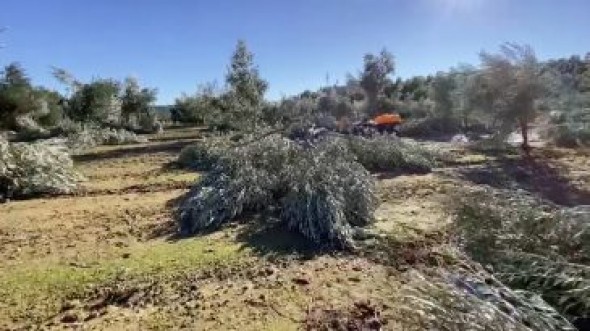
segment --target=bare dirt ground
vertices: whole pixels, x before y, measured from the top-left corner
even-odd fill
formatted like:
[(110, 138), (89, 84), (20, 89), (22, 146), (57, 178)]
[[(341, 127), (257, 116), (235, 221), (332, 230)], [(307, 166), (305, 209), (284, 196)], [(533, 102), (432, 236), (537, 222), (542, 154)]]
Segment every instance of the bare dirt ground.
[(434, 242), (443, 237), (452, 220), (453, 200), (467, 188), (484, 185), (526, 190), (564, 206), (590, 204), (590, 152), (547, 149), (537, 151), (533, 159), (487, 155), (444, 144), (437, 145), (453, 155), (453, 161), (426, 175), (377, 174), (381, 203), (376, 213), (376, 228), (389, 234), (397, 241), (395, 262), (386, 263), (367, 254), (322, 254), (311, 252), (292, 235), (272, 228), (237, 223), (221, 231), (189, 239), (174, 239), (172, 213), (174, 203), (200, 175), (169, 166), (183, 146), (199, 138), (199, 132), (194, 129), (175, 129), (142, 145), (97, 148), (76, 158), (77, 167), (88, 179), (79, 195), (15, 201), (0, 205), (0, 323), (0, 329), (162, 330), (167, 329), (213, 330), (287, 330), (331, 328), (369, 330), (381, 328), (387, 330), (409, 329), (395, 305), (401, 299), (400, 290), (412, 277), (411, 270), (438, 266), (436, 256), (444, 256), (444, 251), (431, 247), (421, 256), (419, 242)]

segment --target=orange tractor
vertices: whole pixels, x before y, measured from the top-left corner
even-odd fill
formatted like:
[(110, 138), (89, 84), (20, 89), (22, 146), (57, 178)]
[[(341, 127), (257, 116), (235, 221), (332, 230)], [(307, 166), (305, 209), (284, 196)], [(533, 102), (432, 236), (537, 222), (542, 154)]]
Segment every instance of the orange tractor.
[(361, 135), (372, 135), (377, 132), (382, 134), (386, 133), (391, 134), (398, 134), (399, 125), (401, 125), (403, 121), (400, 115), (396, 113), (385, 113), (375, 117), (371, 119), (355, 123), (353, 129), (353, 133)]
[(400, 115), (396, 113), (386, 113), (375, 117), (372, 121), (376, 129), (381, 133), (398, 133), (398, 128), (402, 123), (402, 119)]

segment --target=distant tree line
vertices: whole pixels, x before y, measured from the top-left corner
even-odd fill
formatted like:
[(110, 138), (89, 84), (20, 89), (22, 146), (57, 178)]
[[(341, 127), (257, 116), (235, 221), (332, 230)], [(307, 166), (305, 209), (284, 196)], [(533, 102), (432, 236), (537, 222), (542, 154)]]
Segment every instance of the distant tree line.
[[(410, 122), (421, 121), (416, 130), (443, 134), (464, 132), (478, 128), (501, 138), (515, 130), (521, 132), (524, 147), (528, 148), (528, 129), (541, 113), (551, 117), (554, 124), (562, 125), (564, 132), (573, 132), (576, 121), (583, 117), (587, 118), (590, 106), (590, 54), (583, 59), (578, 56), (540, 62), (530, 46), (505, 43), (497, 53), (481, 52), (479, 66), (462, 65), (445, 72), (439, 72), (433, 75), (393, 79), (396, 66), (394, 56), (385, 49), (377, 54), (365, 54), (362, 70), (356, 75), (348, 75), (345, 84), (324, 87), (316, 91), (306, 91), (278, 102), (264, 101), (264, 94), (269, 86), (261, 77), (244, 42), (240, 40), (232, 57), (224, 87), (219, 88), (214, 84), (205, 84), (193, 95), (184, 95), (177, 99), (172, 110), (172, 118), (176, 121), (208, 125), (215, 128), (236, 129), (243, 126), (272, 125), (299, 122), (303, 125), (313, 124), (343, 126), (350, 122), (388, 112), (397, 112)], [(590, 130), (585, 126), (577, 133), (582, 139)]]
[[(590, 53), (584, 57), (577, 56), (540, 62), (531, 47), (523, 45), (503, 44), (497, 53), (481, 52), (479, 66), (462, 65), (433, 75), (394, 79), (396, 64), (394, 56), (385, 49), (376, 54), (369, 53), (364, 56), (362, 68), (356, 75), (349, 74), (344, 84), (323, 87), (316, 91), (309, 90), (273, 103), (264, 98), (269, 84), (261, 77), (252, 53), (244, 41), (239, 41), (231, 57), (223, 87), (212, 83), (203, 84), (195, 94), (179, 96), (170, 110), (171, 121), (203, 125), (220, 130), (252, 130), (261, 126), (316, 125), (346, 127), (352, 122), (369, 118), (382, 113), (397, 112), (408, 122), (406, 134), (467, 132), (478, 128), (500, 137), (516, 130), (521, 131), (524, 148), (528, 145), (528, 129), (541, 115), (557, 127), (553, 133), (561, 143), (573, 145), (590, 141), (589, 115), (590, 101)], [(23, 131), (55, 127), (63, 120), (98, 123), (102, 125), (124, 127), (136, 130), (151, 130), (157, 122), (153, 104), (156, 99), (157, 90), (140, 86), (136, 79), (128, 78), (121, 82), (111, 79), (95, 79), (89, 82), (81, 82), (63, 69), (54, 68), (54, 76), (68, 88), (65, 95), (32, 85), (23, 68), (17, 62), (5, 66), (0, 77), (0, 129)]]
[(137, 80), (133, 78), (128, 78), (123, 82), (118, 82), (112, 79), (96, 79), (90, 82), (84, 83), (76, 79), (69, 73), (62, 69), (54, 68), (54, 76), (68, 87), (68, 95), (63, 95), (57, 92), (33, 85), (20, 64), (12, 62), (3, 69), (0, 74), (0, 129), (21, 132), (42, 132), (47, 129), (58, 127), (62, 122), (68, 120), (83, 123), (92, 123), (103, 126), (115, 126), (148, 131), (152, 130), (156, 122), (156, 114), (151, 110), (156, 98), (157, 90), (148, 88), (141, 88)]

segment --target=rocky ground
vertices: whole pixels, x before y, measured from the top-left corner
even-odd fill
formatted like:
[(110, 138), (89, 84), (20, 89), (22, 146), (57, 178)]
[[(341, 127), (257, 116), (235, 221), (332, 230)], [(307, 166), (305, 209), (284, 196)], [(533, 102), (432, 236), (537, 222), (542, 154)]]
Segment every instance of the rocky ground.
[(293, 235), (268, 226), (238, 222), (220, 231), (188, 239), (175, 239), (172, 212), (175, 202), (200, 175), (171, 166), (182, 147), (198, 139), (200, 134), (196, 129), (175, 129), (142, 145), (97, 148), (75, 159), (77, 166), (87, 179), (78, 195), (8, 202), (0, 206), (0, 329), (27, 329), (152, 330), (169, 329), (214, 330), (293, 330), (302, 329), (379, 330), (420, 329), (400, 311), (407, 287), (415, 281), (417, 273), (429, 275), (429, 270), (444, 267), (452, 248), (447, 244), (455, 203), (460, 195), (482, 185), (528, 191), (563, 206), (590, 204), (590, 152), (549, 149), (536, 150), (534, 159), (524, 160), (517, 155), (501, 157), (490, 152), (472, 152), (463, 146), (443, 143), (429, 145), (449, 155), (448, 162), (427, 175), (376, 174), (381, 204), (376, 213), (376, 229), (393, 239), (389, 248), (378, 247), (369, 241), (366, 250), (350, 254), (323, 254), (311, 251)]

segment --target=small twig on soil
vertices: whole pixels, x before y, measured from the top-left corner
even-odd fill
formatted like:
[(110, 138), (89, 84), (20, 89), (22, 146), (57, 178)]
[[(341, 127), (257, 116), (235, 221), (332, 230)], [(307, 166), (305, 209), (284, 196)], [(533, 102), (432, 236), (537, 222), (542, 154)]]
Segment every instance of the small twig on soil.
[(303, 320), (299, 320), (290, 316), (288, 316), (278, 310), (274, 305), (270, 304), (269, 306), (275, 313), (281, 317), (288, 319), (295, 323), (302, 323), (305, 321)]

